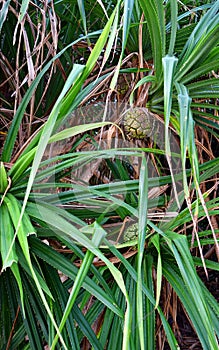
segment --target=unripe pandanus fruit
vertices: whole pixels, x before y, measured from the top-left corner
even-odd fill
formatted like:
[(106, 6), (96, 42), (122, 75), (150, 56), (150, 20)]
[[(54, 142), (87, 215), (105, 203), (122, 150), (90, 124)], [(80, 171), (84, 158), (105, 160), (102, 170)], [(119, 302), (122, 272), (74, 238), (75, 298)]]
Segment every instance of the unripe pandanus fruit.
[[(123, 238), (124, 242), (132, 241), (137, 239), (138, 237), (139, 230), (139, 226), (138, 222), (136, 222), (127, 227), (127, 229), (125, 230)], [(150, 232), (150, 228), (147, 226), (145, 229), (146, 232), (144, 233), (148, 234)]]
[(142, 107), (134, 107), (129, 109), (125, 112), (123, 116), (124, 128), (127, 134), (130, 138), (143, 139), (149, 137), (150, 137), (157, 131), (156, 129), (158, 125), (155, 115), (146, 108)]

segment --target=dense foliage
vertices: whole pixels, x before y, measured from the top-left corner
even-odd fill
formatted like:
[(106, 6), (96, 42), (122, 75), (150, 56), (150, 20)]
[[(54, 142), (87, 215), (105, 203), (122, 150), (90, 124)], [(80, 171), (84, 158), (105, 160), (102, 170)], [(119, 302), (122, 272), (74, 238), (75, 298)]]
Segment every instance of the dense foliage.
[(218, 182), (219, 157), (218, 138), (219, 86), (218, 82), (219, 56), (219, 1), (159, 1), (155, 0), (95, 1), (24, 1), (2, 0), (0, 14), (1, 45), (0, 50), (0, 125), (0, 251), (1, 255), (0, 296), (0, 349), (149, 349), (187, 349), (188, 345), (182, 337), (185, 321), (189, 339), (205, 350), (218, 349), (219, 329), (218, 281), (215, 277), (219, 270), (218, 213), (219, 209)]

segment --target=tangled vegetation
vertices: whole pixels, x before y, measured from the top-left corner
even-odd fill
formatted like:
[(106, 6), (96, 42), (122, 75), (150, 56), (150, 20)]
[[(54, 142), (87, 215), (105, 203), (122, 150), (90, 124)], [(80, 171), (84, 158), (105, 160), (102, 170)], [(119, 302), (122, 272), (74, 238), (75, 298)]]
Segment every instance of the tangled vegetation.
[(219, 335), (218, 275), (219, 267), (219, 230), (218, 226), (219, 198), (218, 188), (219, 150), (218, 143), (219, 111), (219, 1), (179, 1), (135, 0), (113, 1), (24, 0), (20, 3), (14, 0), (2, 0), (0, 12), (0, 67), (1, 71), (0, 82), (0, 251), (1, 255), (0, 294), (0, 349), (38, 349), (110, 350), (196, 349), (217, 350)]

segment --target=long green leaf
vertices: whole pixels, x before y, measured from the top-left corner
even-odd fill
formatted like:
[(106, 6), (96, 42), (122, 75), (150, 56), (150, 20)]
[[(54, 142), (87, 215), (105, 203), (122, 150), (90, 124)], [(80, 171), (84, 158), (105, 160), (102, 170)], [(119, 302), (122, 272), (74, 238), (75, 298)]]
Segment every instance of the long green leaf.
[(125, 0), (123, 1), (124, 5), (123, 22), (122, 42), (122, 51), (124, 52), (128, 38), (128, 36), (130, 28), (131, 21), (133, 8), (135, 0)]
[(152, 45), (154, 64), (156, 75), (157, 85), (159, 86), (162, 82), (162, 58), (165, 54), (165, 38), (164, 11), (163, 3), (159, 1), (151, 0), (146, 2), (143, 0), (139, 0), (140, 4), (144, 13), (150, 35)]
[[(129, 342), (130, 333), (130, 329), (129, 325), (131, 321), (131, 306), (129, 298), (123, 279), (122, 275), (118, 269), (111, 263), (99, 249), (97, 249), (96, 245), (91, 241), (80, 231), (66, 220), (61, 217), (57, 215), (54, 218), (54, 212), (47, 208), (43, 207), (43, 215), (45, 215), (47, 219), (47, 224), (54, 229), (55, 229), (62, 233), (66, 241), (72, 242), (72, 240), (75, 240), (92, 252), (94, 255), (99, 257), (106, 265), (108, 267), (116, 282), (119, 286), (126, 299), (127, 303), (127, 307), (125, 315), (124, 330), (123, 348), (126, 349)], [(40, 219), (42, 214), (38, 213)]]
[[(81, 287), (93, 261), (94, 255), (91, 251), (87, 251), (78, 273), (74, 282), (74, 284), (69, 297), (61, 322), (59, 326), (59, 331), (62, 332), (62, 330), (70, 313), (75, 301)], [(102, 230), (100, 226), (96, 224), (94, 227), (93, 237), (92, 240), (94, 244), (98, 247), (106, 233)], [(51, 346), (51, 350), (55, 349), (56, 344), (58, 340), (58, 335), (56, 335)]]
[[(55, 328), (59, 335), (60, 340), (62, 343), (65, 349), (67, 349), (64, 341), (58, 329), (58, 327), (55, 321), (44, 294), (38, 278), (35, 272), (31, 261), (28, 242), (27, 237), (30, 234), (34, 232), (34, 231), (30, 222), (27, 225), (26, 217), (23, 212), (22, 219), (21, 221), (21, 213), (22, 209), (20, 204), (14, 196), (8, 193), (4, 200), (7, 206), (13, 223), (16, 231), (14, 237), (17, 236), (28, 265), (30, 269), (33, 278), (44, 305), (48, 313)], [(25, 219), (26, 225), (23, 224)], [(31, 230), (28, 228), (31, 227)]]
[[(155, 307), (151, 301), (147, 298), (145, 299), (147, 316), (145, 320), (146, 324), (145, 337), (146, 349), (155, 350), (155, 342), (156, 340), (154, 334), (155, 336), (155, 310), (154, 312)], [(146, 254), (144, 258), (144, 270), (145, 284), (146, 285), (152, 296), (154, 292), (153, 279), (152, 275), (153, 273), (153, 258), (150, 254)]]
[(82, 75), (81, 75), (80, 79), (78, 79), (63, 100), (62, 105), (60, 111), (59, 118), (61, 119), (65, 116), (70, 114), (72, 111), (72, 103), (80, 91), (82, 87), (85, 80), (91, 72), (99, 57), (103, 48), (106, 43), (109, 36), (114, 19), (115, 16), (118, 10), (118, 7), (120, 3), (120, 1), (119, 1), (102, 32), (97, 41), (88, 59)]
[(13, 244), (14, 238), (14, 231), (13, 224), (11, 220), (10, 216), (5, 203), (2, 203), (1, 207), (0, 208), (0, 231), (1, 243), (0, 245), (1, 249), (2, 267), (2, 271), (3, 271), (8, 267), (10, 267), (13, 263), (17, 263), (18, 262), (18, 258), (16, 252), (15, 245)]
[(139, 184), (139, 211), (138, 234), (138, 263), (137, 270), (138, 274), (137, 289), (137, 298), (136, 302), (137, 308), (138, 330), (140, 342), (140, 347), (142, 350), (145, 349), (145, 343), (144, 330), (143, 328), (144, 324), (143, 319), (144, 321), (143, 307), (142, 284), (142, 280), (143, 276), (142, 271), (142, 266), (143, 256), (145, 248), (145, 241), (147, 225), (147, 216), (148, 180), (147, 162), (145, 157), (142, 157), (142, 161), (140, 173)]
[(10, 4), (10, 0), (6, 0), (8, 1), (4, 1), (2, 7), (0, 11), (0, 32), (1, 34), (2, 27), (4, 23), (5, 19), (6, 21), (9, 6)]
[[(191, 254), (188, 247), (186, 237), (168, 232), (168, 241), (171, 236), (172, 240), (170, 244), (170, 248), (172, 249), (174, 255), (184, 282), (188, 289), (187, 290), (190, 296), (190, 299), (187, 311), (189, 313), (191, 308), (191, 311), (193, 307), (196, 314), (197, 320), (196, 322), (193, 318), (194, 325), (196, 325), (199, 338), (202, 343), (204, 349), (216, 349), (218, 345), (214, 332), (211, 319), (210, 312), (207, 302), (200, 285), (198, 276), (194, 268)], [(200, 316), (198, 318), (198, 314), (201, 315), (203, 320), (200, 320)], [(194, 307), (191, 305), (194, 304)]]
[(89, 34), (87, 32), (87, 30), (86, 15), (84, 5), (84, 1), (82, 0), (77, 0), (78, 5), (82, 21), (84, 29), (85, 35)]
[(171, 0), (170, 2), (171, 8), (171, 34), (169, 47), (168, 54), (169, 56), (173, 56), (174, 54), (174, 50), (176, 38), (177, 28), (178, 21), (177, 20), (177, 14), (178, 12), (177, 3), (175, 0)]
[(27, 11), (29, 4), (30, 0), (22, 0), (20, 11), (19, 19), (20, 23), (23, 19)]
[(169, 167), (171, 175), (173, 186), (175, 198), (178, 206), (178, 208), (180, 208), (180, 204), (178, 198), (177, 190), (176, 189), (176, 185), (174, 177), (171, 157), (170, 134), (169, 126), (170, 122), (170, 118), (172, 105), (172, 98), (173, 84), (174, 74), (178, 60), (175, 56), (169, 56), (167, 55), (162, 59), (164, 76), (164, 109), (165, 131), (165, 149), (167, 160)]
[(198, 23), (193, 31), (186, 44), (179, 58), (178, 70), (176, 76), (176, 81), (181, 81), (182, 77), (196, 64), (199, 64), (204, 61), (211, 51), (218, 43), (218, 33), (219, 29), (218, 25), (219, 21), (218, 14), (219, 3), (217, 0), (213, 5), (210, 10), (205, 13), (205, 14)]
[[(34, 80), (24, 96), (21, 103), (20, 104), (12, 121), (3, 149), (2, 154), (2, 160), (6, 162), (9, 162), (17, 135), (20, 125), (21, 121), (24, 116), (24, 114), (25, 110), (33, 95), (40, 81), (47, 71), (51, 66), (55, 60), (59, 58), (68, 48), (75, 44), (84, 39), (86, 39), (86, 37), (81, 37), (68, 45), (49, 61)], [(75, 65), (75, 67), (77, 66), (79, 70), (82, 70), (84, 66), (80, 65)], [(95, 36), (100, 33), (98, 32), (100, 31), (92, 33), (92, 34), (88, 36)], [(34, 138), (38, 140), (37, 136)]]
[[(171, 350), (179, 350), (178, 344), (172, 331), (169, 324), (164, 315), (159, 305), (157, 309), (157, 310), (161, 318), (162, 323), (166, 333), (169, 344), (171, 348)], [(138, 279), (136, 270), (134, 268), (122, 254), (113, 246), (108, 244), (110, 249), (114, 255), (118, 257), (134, 280), (137, 282)], [(143, 292), (148, 299), (152, 306), (155, 306), (156, 302), (156, 301), (152, 292), (151, 287), (150, 289), (146, 286), (144, 282), (143, 281), (142, 290)]]
[(24, 315), (25, 315), (24, 300), (24, 296), (22, 283), (18, 265), (18, 258), (15, 246), (13, 243), (14, 241), (14, 233), (15, 233), (12, 221), (10, 217), (9, 212), (5, 203), (2, 203), (0, 207), (0, 249), (2, 261), (2, 265), (1, 274), (6, 269), (10, 267), (14, 275), (18, 285), (19, 289), (22, 309)]
[[(74, 281), (76, 277), (77, 273), (77, 269), (72, 263), (72, 262), (67, 259), (62, 255), (57, 253), (56, 251), (42, 243), (38, 239), (34, 238), (31, 242), (31, 246), (35, 254), (41, 259), (45, 261), (56, 269), (60, 271)], [(87, 291), (96, 298), (115, 314), (121, 318), (123, 315), (122, 311), (120, 310), (113, 297), (113, 294), (106, 288), (106, 292), (103, 291), (101, 287), (96, 284), (91, 280), (89, 276), (86, 276), (82, 286)]]

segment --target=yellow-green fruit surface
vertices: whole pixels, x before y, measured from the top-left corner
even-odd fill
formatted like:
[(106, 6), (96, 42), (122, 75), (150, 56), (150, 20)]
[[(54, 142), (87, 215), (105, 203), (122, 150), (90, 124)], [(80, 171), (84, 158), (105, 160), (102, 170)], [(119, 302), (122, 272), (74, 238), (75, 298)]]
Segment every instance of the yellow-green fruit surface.
[(135, 108), (131, 108), (125, 113), (124, 118), (124, 126), (125, 130), (129, 136), (133, 138), (142, 139), (148, 137), (149, 137), (153, 134), (155, 122), (155, 117), (147, 108), (143, 108), (133, 107)]

